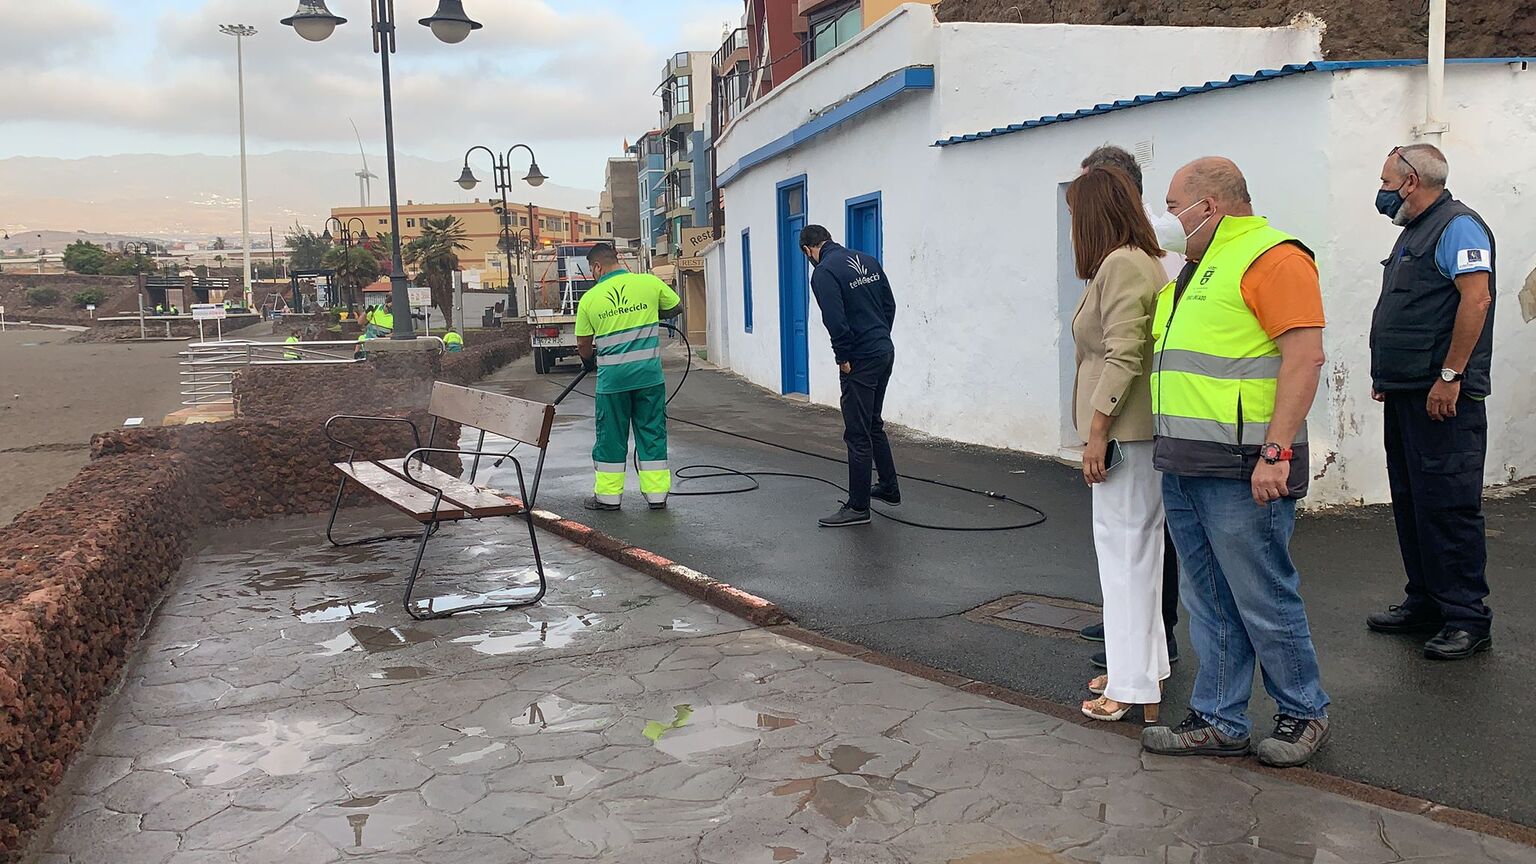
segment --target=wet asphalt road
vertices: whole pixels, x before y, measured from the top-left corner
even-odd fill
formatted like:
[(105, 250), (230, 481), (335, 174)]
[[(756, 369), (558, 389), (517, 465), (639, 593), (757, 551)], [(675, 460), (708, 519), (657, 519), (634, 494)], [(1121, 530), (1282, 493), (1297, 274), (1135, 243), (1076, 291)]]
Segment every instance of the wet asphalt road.
[[(962, 614), (1006, 595), (1028, 593), (1099, 603), (1087, 492), (1076, 470), (1036, 457), (901, 435), (893, 436), (900, 472), (1003, 493), (1043, 509), (1049, 520), (1034, 529), (997, 533), (952, 533), (914, 529), (877, 519), (870, 528), (818, 530), (814, 519), (837, 509), (839, 493), (822, 483), (767, 477), (755, 493), (673, 499), (669, 512), (649, 513), (631, 485), (624, 512), (593, 514), (579, 505), (590, 492), (591, 400), (574, 393), (561, 405), (538, 503), (778, 603), (804, 627), (929, 665), (1069, 705), (1081, 700), (1095, 645), (1073, 638), (1039, 636), (972, 620)], [(1488, 503), (1490, 603), (1495, 609), (1495, 650), (1470, 661), (1438, 664), (1423, 659), (1415, 638), (1373, 635), (1362, 626), (1365, 614), (1400, 598), (1402, 578), (1389, 510), (1381, 507), (1302, 517), (1293, 544), (1335, 723), (1332, 741), (1311, 766), (1328, 773), (1536, 827), (1536, 795), (1524, 766), (1536, 765), (1536, 738), (1527, 722), (1536, 688), (1536, 650), (1528, 611), (1536, 607), (1536, 490)], [(841, 422), (835, 410), (784, 400), (724, 374), (694, 369), (670, 414), (806, 450), (841, 457)], [(843, 466), (673, 422), (670, 427), (671, 465), (707, 464), (812, 474), (845, 483)], [(905, 480), (901, 516), (943, 524), (1000, 525), (1029, 518), (1019, 507)], [(525, 359), (479, 384), (488, 390), (551, 400), (577, 371), (571, 364), (539, 377)], [(1178, 637), (1186, 652), (1168, 684), (1163, 713), (1182, 717), (1196, 665), (1183, 622)], [(1274, 707), (1257, 682), (1250, 712), (1257, 732), (1267, 734)], [(681, 493), (740, 484), (723, 478), (681, 484)], [(492, 474), (502, 488), (516, 488), (508, 465)], [(669, 359), (669, 387), (675, 385), (682, 364)]]

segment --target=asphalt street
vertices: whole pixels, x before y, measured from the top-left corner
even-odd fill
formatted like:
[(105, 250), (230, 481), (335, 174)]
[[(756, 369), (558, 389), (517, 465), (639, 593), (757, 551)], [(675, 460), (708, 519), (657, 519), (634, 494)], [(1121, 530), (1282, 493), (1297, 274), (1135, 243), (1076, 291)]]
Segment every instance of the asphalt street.
[[(999, 598), (1024, 593), (1096, 603), (1100, 600), (1091, 536), (1089, 496), (1077, 470), (1030, 455), (968, 446), (892, 431), (901, 473), (996, 491), (1039, 507), (1049, 518), (1034, 529), (987, 533), (914, 529), (878, 519), (868, 528), (818, 530), (815, 519), (838, 508), (838, 492), (827, 485), (791, 478), (763, 478), (757, 492), (703, 497), (675, 497), (667, 512), (649, 512), (632, 486), (620, 513), (589, 513), (580, 507), (591, 488), (592, 401), (575, 392), (562, 404), (537, 503), (778, 603), (805, 628), (1068, 705), (1085, 698), (1094, 644), (1066, 636), (1036, 635), (976, 620), (964, 614)], [(1526, 724), (1536, 686), (1536, 641), (1526, 611), (1536, 607), (1531, 574), (1536, 555), (1536, 490), (1489, 501), (1489, 574), (1495, 618), (1495, 651), (1458, 664), (1423, 660), (1418, 639), (1368, 633), (1363, 616), (1401, 598), (1401, 571), (1389, 509), (1378, 507), (1302, 515), (1293, 544), (1335, 722), (1332, 741), (1311, 765), (1323, 772), (1536, 826), (1536, 794), (1523, 766), (1536, 765), (1536, 737)], [(720, 372), (694, 369), (669, 411), (675, 421), (690, 420), (841, 459), (841, 424), (837, 411), (781, 398)], [(838, 464), (675, 422), (670, 425), (671, 465), (708, 464), (751, 470), (806, 473), (845, 483), (845, 469)], [(1024, 510), (995, 500), (905, 480), (900, 516), (956, 526), (1004, 525), (1029, 518)], [(540, 400), (552, 400), (578, 369), (569, 362), (540, 377), (526, 359), (481, 382), (484, 388)], [(1197, 663), (1181, 622), (1178, 635), (1186, 653), (1169, 680), (1163, 713), (1182, 716)], [(1275, 707), (1257, 682), (1250, 713), (1258, 733), (1268, 733)], [(681, 483), (680, 493), (741, 485), (736, 477)], [(493, 482), (515, 489), (508, 465), (493, 470)], [(670, 386), (677, 383), (682, 362), (675, 350), (668, 361)]]

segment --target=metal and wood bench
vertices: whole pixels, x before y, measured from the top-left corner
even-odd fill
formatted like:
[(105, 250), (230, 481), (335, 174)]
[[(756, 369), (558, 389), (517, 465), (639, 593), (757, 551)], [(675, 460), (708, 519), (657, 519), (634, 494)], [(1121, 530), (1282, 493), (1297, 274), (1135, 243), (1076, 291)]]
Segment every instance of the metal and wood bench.
[[(333, 545), (346, 546), (419, 536), (417, 552), (407, 581), (403, 603), (408, 614), (421, 621), (469, 611), (513, 608), (535, 604), (545, 596), (547, 585), (532, 515), (555, 412), (555, 406), (440, 382), (434, 384), (428, 409), (431, 419), (425, 446), (416, 424), (407, 418), (342, 415), (333, 416), (325, 423), (326, 438), (348, 450), (347, 460), (333, 465), (342, 475), (325, 534)], [(538, 581), (537, 593), (529, 597), (458, 606), (442, 611), (433, 609), (433, 600), (412, 603), (412, 595), (427, 543), (443, 523), (494, 517), (521, 518), (527, 525)], [(360, 486), (423, 525), (420, 534), (394, 534), (339, 542), (334, 536), (334, 526), (348, 483)], [(358, 445), (333, 435), (333, 425), (344, 424), (403, 424), (410, 428), (415, 447), (399, 459), (357, 460)], [(516, 471), (520, 504), (474, 482), (482, 458), (510, 461)], [(471, 451), (434, 446), (439, 418), (480, 431), (477, 447)], [(467, 481), (427, 464), (432, 453), (474, 457)], [(521, 462), (512, 453), (520, 444), (537, 448), (538, 454), (530, 488)], [(485, 451), (487, 432), (512, 441), (509, 450)]]

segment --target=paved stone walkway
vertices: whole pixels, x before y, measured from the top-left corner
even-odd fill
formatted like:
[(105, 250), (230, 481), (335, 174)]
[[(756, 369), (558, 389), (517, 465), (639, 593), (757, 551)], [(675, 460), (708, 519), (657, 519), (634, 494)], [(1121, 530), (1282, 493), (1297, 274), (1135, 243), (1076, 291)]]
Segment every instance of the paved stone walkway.
[[(245, 525), (209, 536), (145, 637), (124, 688), (56, 798), (57, 816), (35, 841), (32, 864), (305, 864), (360, 859), (383, 864), (592, 861), (659, 864), (788, 862), (992, 864), (1035, 862), (1529, 862), (1536, 851), (1215, 763), (1143, 757), (1133, 742), (798, 643), (733, 618), (571, 544), (541, 534), (552, 579), (549, 599), (533, 609), (411, 623), (397, 603), (410, 542), (336, 549), (324, 545), (321, 520), (297, 519)], [(526, 576), (525, 549), (505, 522), (448, 527), (428, 551), (425, 594)]]

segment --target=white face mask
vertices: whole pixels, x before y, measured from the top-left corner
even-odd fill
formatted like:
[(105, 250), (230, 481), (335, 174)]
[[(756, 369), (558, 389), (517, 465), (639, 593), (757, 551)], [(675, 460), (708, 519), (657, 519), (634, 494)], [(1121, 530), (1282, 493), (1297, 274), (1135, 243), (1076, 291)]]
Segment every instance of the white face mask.
[(1186, 255), (1188, 238), (1199, 232), (1210, 220), (1210, 215), (1192, 230), (1186, 233), (1183, 227), (1180, 217), (1202, 202), (1198, 201), (1176, 214), (1164, 210), (1153, 214), (1151, 221), (1160, 247), (1176, 255)]
[(1187, 239), (1182, 225), (1175, 215), (1165, 210), (1160, 210), (1149, 214), (1159, 247), (1169, 252), (1180, 255), (1184, 254), (1187, 244)]

